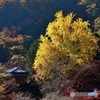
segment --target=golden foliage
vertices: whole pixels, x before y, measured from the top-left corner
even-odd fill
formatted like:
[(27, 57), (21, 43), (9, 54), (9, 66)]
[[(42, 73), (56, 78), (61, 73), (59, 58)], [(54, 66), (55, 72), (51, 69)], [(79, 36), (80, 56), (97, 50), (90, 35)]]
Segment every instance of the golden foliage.
[(23, 54), (25, 52), (25, 48), (23, 44), (24, 44), (25, 40), (32, 38), (30, 37), (32, 36), (24, 35), (24, 36), (20, 34), (17, 34), (15, 27), (14, 29), (13, 27), (10, 31), (8, 28), (4, 28), (0, 33), (0, 46), (3, 48), (7, 48), (10, 52), (11, 56), (14, 52), (14, 50), (17, 50), (21, 52), (23, 51)]
[[(52, 68), (53, 67), (51, 66), (56, 67), (56, 63), (60, 61), (61, 63), (64, 59), (64, 61), (69, 64), (67, 64), (63, 65), (67, 67), (62, 70), (65, 71), (65, 69), (69, 69), (73, 66), (77, 65), (81, 65), (90, 60), (92, 60), (95, 54), (95, 52), (98, 48), (98, 38), (95, 37), (92, 33), (89, 27), (89, 23), (88, 21), (84, 21), (80, 18), (79, 18), (74, 21), (73, 22), (73, 17), (76, 16), (72, 13), (68, 14), (67, 16), (63, 16), (62, 11), (60, 11), (56, 13), (55, 16), (56, 17), (54, 21), (49, 23), (49, 24), (46, 30), (46, 34), (44, 36), (42, 35), (41, 34), (40, 39), (41, 43), (40, 41), (39, 47), (37, 51), (36, 56), (33, 67), (36, 71), (38, 76), (40, 79), (44, 79), (48, 77), (51, 72)], [(70, 67), (70, 68), (68, 68), (69, 65)]]
[(26, 0), (21, 0), (18, 2), (22, 3), (26, 3)]
[(14, 60), (18, 59), (21, 60), (21, 59), (25, 60), (25, 57), (21, 55), (13, 55), (11, 59), (9, 60)]
[(2, 45), (7, 48), (8, 47), (13, 46), (15, 44), (23, 44), (24, 41), (24, 37), (22, 35), (18, 35), (15, 33), (15, 29), (14, 31), (11, 31), (6, 28), (5, 27), (2, 31), (1, 33), (0, 31), (0, 45)]
[(14, 3), (18, 2), (22, 4), (27, 2), (25, 1), (27, 0), (0, 0), (0, 5), (2, 9), (2, 6), (6, 3)]
[(6, 88), (4, 84), (1, 84), (0, 87), (0, 95), (5, 93), (5, 90)]
[(86, 4), (84, 3), (88, 0), (80, 0), (78, 4), (81, 5), (82, 4)]
[(6, 91), (5, 92), (6, 88), (6, 87), (5, 83), (4, 85), (2, 81), (8, 76), (5, 72), (4, 74), (4, 70), (2, 65), (0, 63), (0, 95), (5, 93)]
[(0, 78), (4, 78), (7, 77), (7, 74), (3, 73), (0, 73)]

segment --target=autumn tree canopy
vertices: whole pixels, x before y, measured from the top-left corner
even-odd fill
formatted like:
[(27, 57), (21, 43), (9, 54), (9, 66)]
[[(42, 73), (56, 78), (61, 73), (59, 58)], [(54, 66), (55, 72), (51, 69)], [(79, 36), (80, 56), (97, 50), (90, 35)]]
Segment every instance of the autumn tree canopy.
[[(23, 35), (19, 34), (16, 32), (16, 28), (14, 27), (13, 27), (9, 30), (6, 26), (5, 29), (4, 27), (0, 33), (0, 56), (1, 54), (0, 58), (0, 62), (5, 62), (9, 59), (11, 58), (12, 60), (14, 54), (15, 55), (21, 55), (25, 56), (25, 55), (27, 48), (25, 46), (25, 42), (26, 42), (32, 37), (28, 35)], [(3, 57), (2, 55), (3, 53)]]
[(55, 16), (56, 17), (52, 23), (51, 21), (47, 27), (46, 32), (46, 33), (43, 37), (43, 35), (40, 36), (40, 40), (39, 47), (37, 51), (35, 60), (33, 66), (33, 67), (36, 71), (37, 75), (36, 76), (37, 80), (38, 78), (43, 79), (43, 80), (48, 78), (50, 74), (51, 72), (52, 74), (52, 69), (58, 66), (57, 63), (61, 62), (62, 63), (63, 61), (63, 64), (59, 64), (60, 68), (61, 67), (60, 71), (64, 73), (68, 70), (72, 68), (77, 65), (81, 65), (87, 62), (88, 61), (92, 60), (98, 47), (98, 40), (92, 33), (90, 28), (89, 27), (89, 23), (88, 21), (84, 21), (80, 18), (73, 20), (75, 14), (71, 13), (66, 16), (65, 17), (62, 13), (62, 11), (60, 11), (56, 13)]

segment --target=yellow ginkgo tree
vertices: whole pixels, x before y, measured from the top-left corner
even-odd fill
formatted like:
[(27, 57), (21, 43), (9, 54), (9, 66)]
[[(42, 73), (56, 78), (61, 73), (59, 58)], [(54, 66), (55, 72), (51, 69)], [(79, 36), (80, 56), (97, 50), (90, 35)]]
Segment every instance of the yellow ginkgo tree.
[(52, 69), (57, 67), (58, 66), (57, 63), (63, 63), (58, 65), (61, 67), (60, 71), (64, 73), (69, 69), (73, 68), (72, 67), (72, 66), (81, 65), (87, 62), (88, 61), (92, 60), (95, 55), (95, 53), (98, 48), (98, 38), (93, 35), (90, 28), (89, 27), (89, 22), (87, 21), (83, 21), (82, 18), (77, 18), (79, 19), (73, 20), (75, 14), (71, 13), (65, 16), (62, 13), (62, 11), (60, 11), (56, 13), (55, 16), (56, 17), (54, 21), (49, 23), (46, 30), (46, 34), (44, 36), (42, 35), (40, 36), (40, 40), (39, 47), (37, 51), (35, 60), (33, 66), (36, 72), (36, 78), (39, 79), (43, 80), (48, 78), (52, 72)]

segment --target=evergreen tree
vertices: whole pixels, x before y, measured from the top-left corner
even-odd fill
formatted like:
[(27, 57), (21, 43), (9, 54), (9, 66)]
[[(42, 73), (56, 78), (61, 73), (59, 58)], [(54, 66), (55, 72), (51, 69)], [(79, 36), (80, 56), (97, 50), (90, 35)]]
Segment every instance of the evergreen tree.
[(25, 66), (26, 68), (29, 72), (29, 74), (28, 81), (32, 80), (33, 77), (32, 76), (35, 72), (33, 68), (32, 69), (34, 58), (35, 60), (35, 56), (38, 46), (38, 39), (36, 39), (31, 45), (31, 46), (27, 52), (26, 57), (26, 62)]

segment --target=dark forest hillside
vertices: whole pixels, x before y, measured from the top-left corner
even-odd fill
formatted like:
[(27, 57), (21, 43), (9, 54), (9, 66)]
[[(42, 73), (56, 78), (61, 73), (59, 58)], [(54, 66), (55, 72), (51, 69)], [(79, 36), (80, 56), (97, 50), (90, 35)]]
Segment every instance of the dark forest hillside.
[(82, 18), (87, 19), (87, 16), (85, 12), (85, 8), (83, 7), (78, 6), (77, 4), (77, 0), (69, 0), (71, 1), (63, 0), (39, 0), (41, 1), (33, 0), (29, 0), (27, 1), (23, 4), (18, 2), (13, 3), (13, 2), (10, 3), (6, 2), (2, 7), (0, 10), (0, 29), (4, 28), (2, 27), (12, 28), (10, 27), (14, 26), (20, 30), (19, 32), (22, 34), (30, 34), (35, 37), (38, 37), (42, 32), (42, 34), (45, 33), (45, 29), (48, 23), (53, 20), (55, 12), (59, 11), (60, 10), (61, 10), (66, 14), (70, 12), (78, 13), (77, 14), (77, 16), (84, 17)]
[[(71, 1), (63, 0), (27, 0), (22, 2), (22, 0), (16, 0), (8, 1), (4, 0), (1, 2), (0, 13), (0, 28), (1, 34), (2, 36), (2, 31), (5, 27), (13, 33), (12, 30), (14, 28), (16, 34), (27, 35), (31, 36), (32, 37), (28, 40), (25, 40), (23, 43), (25, 49), (24, 50), (24, 51), (28, 49), (33, 41), (39, 37), (40, 35), (45, 33), (46, 26), (47, 28), (48, 23), (54, 19), (54, 15), (56, 11), (62, 10), (65, 16), (67, 13), (72, 12), (76, 13), (76, 17), (81, 17), (85, 20), (87, 20), (87, 13), (85, 11), (85, 6), (76, 5), (78, 4), (78, 1), (76, 0), (69, 0)], [(10, 45), (9, 42), (6, 42), (9, 46), (4, 49), (2, 45), (0, 48), (1, 48), (1, 55), (3, 52), (3, 54), (7, 56), (3, 57), (3, 59), (1, 58), (0, 62), (4, 62), (11, 58), (11, 50), (9, 49)], [(17, 54), (19, 53), (14, 52), (13, 54)], [(18, 48), (17, 52), (19, 50)], [(9, 32), (7, 33), (9, 34)], [(5, 32), (4, 34), (6, 34)], [(11, 36), (7, 36), (9, 37)], [(15, 35), (14, 37), (16, 37)], [(23, 56), (23, 53), (22, 54)]]

